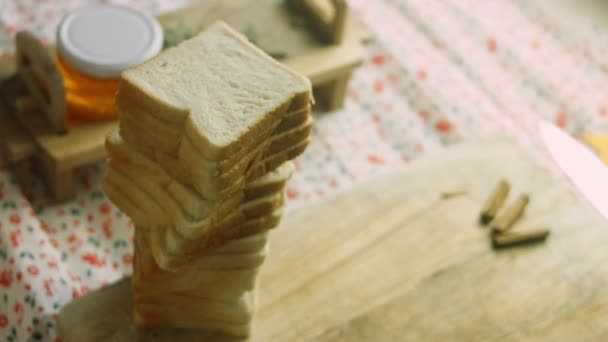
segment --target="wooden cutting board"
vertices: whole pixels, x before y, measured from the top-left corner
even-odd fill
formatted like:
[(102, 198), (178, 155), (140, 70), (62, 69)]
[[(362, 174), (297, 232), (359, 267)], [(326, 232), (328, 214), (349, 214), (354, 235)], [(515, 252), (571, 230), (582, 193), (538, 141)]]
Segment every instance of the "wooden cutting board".
[[(493, 138), (473, 143), (460, 145), (410, 165), (407, 169), (378, 179), (316, 205), (296, 210), (286, 215), (280, 228), (272, 233), (269, 256), (261, 273), (258, 311), (255, 324), (254, 341), (445, 341), (449, 340), (476, 341), (484, 340), (517, 341), (525, 340), (608, 341), (608, 223), (575, 194), (564, 179), (553, 177), (509, 139)], [(549, 227), (552, 233), (546, 243), (497, 251), (492, 249), (486, 229), (477, 224), (480, 207), (500, 177), (512, 183), (510, 200), (523, 191), (531, 195), (531, 202), (524, 216), (514, 229)], [(113, 331), (112, 323), (93, 322), (88, 318), (85, 325), (76, 325), (73, 307), (60, 315), (64, 331), (103, 330), (106, 337), (125, 337)], [(90, 317), (109, 317), (103, 303), (92, 301), (109, 288), (85, 297), (89, 304), (80, 304), (78, 315), (83, 316), (87, 305)], [(161, 340), (156, 334), (137, 335), (148, 341)], [(122, 285), (123, 303), (128, 286), (124, 283), (114, 288), (115, 293)]]

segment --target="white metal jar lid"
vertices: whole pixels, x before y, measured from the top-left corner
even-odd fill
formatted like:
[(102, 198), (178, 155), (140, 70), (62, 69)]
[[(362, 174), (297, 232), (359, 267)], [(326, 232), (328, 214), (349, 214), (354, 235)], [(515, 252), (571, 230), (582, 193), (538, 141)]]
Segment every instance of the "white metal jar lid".
[(92, 5), (75, 10), (64, 17), (59, 25), (57, 32), (57, 46), (59, 54), (71, 65), (83, 73), (100, 78), (118, 78), (123, 70), (139, 64), (155, 55), (161, 50), (163, 42), (163, 32), (161, 26), (155, 18), (127, 7), (112, 5)]

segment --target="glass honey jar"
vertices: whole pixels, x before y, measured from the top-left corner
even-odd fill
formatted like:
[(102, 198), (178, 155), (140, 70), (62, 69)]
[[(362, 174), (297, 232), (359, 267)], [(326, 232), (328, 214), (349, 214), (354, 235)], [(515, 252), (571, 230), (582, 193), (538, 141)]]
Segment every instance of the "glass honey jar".
[(97, 4), (80, 8), (67, 14), (60, 23), (57, 30), (57, 54), (56, 63), (64, 82), (68, 121), (73, 123), (117, 119), (117, 114), (114, 98), (117, 90), (120, 75), (124, 70), (141, 63), (160, 52), (163, 42), (163, 31), (157, 20), (151, 16), (123, 6)]

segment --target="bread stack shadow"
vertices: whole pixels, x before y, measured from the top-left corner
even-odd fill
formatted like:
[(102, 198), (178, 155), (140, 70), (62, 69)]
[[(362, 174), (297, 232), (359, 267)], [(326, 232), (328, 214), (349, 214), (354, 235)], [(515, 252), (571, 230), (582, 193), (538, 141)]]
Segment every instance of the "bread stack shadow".
[(265, 258), (267, 246), (266, 231), (279, 225), (285, 199), (284, 189), (295, 168), (290, 160), (301, 154), (309, 143), (312, 124), (310, 109), (312, 99), (310, 82), (272, 59), (222, 22), (217, 22), (195, 37), (163, 52), (154, 58), (123, 73), (116, 101), (119, 112), (119, 130), (107, 136), (106, 147), (110, 155), (104, 177), (104, 190), (109, 199), (130, 217), (135, 225), (135, 260), (132, 280), (135, 324), (139, 326), (165, 326), (177, 328), (213, 330), (236, 336), (249, 336), (255, 305), (255, 287), (258, 270)]

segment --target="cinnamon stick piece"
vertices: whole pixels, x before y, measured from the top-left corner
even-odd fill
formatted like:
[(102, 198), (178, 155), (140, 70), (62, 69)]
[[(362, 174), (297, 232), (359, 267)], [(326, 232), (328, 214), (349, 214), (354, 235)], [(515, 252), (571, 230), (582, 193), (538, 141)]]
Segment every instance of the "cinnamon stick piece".
[(521, 231), (502, 233), (493, 233), (492, 237), (492, 241), (495, 248), (506, 247), (524, 244), (544, 241), (549, 236), (550, 232), (549, 230), (545, 228), (531, 230), (525, 231)]
[(503, 233), (509, 230), (513, 225), (522, 215), (526, 207), (529, 202), (529, 197), (526, 193), (518, 197), (506, 210), (493, 221), (492, 226), (493, 231), (499, 233)]
[(485, 225), (489, 223), (493, 220), (496, 215), (498, 211), (502, 206), (510, 190), (510, 184), (504, 180), (500, 180), (496, 187), (490, 195), (486, 201), (482, 209), (480, 217), (480, 223)]

